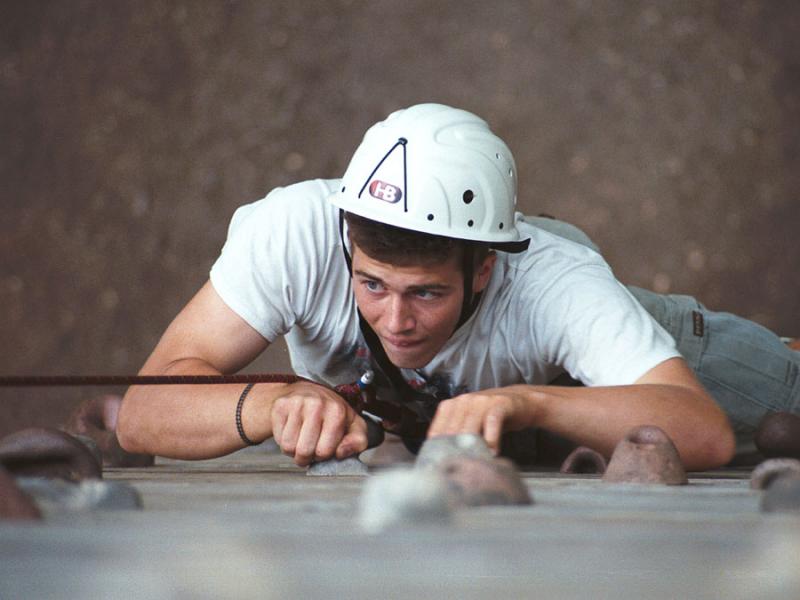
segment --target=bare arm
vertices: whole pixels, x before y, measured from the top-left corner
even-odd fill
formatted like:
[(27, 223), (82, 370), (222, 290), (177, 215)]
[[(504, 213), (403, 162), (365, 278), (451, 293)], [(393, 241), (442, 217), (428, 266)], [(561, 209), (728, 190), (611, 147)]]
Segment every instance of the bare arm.
[[(236, 406), (244, 385), (132, 386), (126, 393), (119, 416), (117, 431), (121, 446), (130, 452), (142, 452), (183, 459), (211, 458), (232, 452), (244, 446), (235, 425)], [(313, 459), (328, 458), (335, 453), (339, 458), (366, 448), (365, 425), (333, 390), (310, 383), (286, 384), (263, 384), (254, 386), (243, 405), (242, 418), (243, 427), (250, 440), (260, 442), (274, 435), (285, 453), (295, 457), (297, 464), (307, 464)], [(224, 303), (208, 281), (170, 325), (141, 370), (140, 374), (214, 374), (235, 372), (249, 363), (268, 346), (268, 342)]]
[(608, 457), (616, 445), (631, 428), (645, 424), (656, 425), (664, 429), (676, 445), (687, 470), (709, 469), (727, 463), (733, 456), (735, 445), (733, 434), (725, 415), (708, 394), (682, 359), (674, 358), (657, 365), (632, 385), (583, 388), (519, 385), (462, 395), (440, 404), (428, 436), (466, 431), (483, 434), (490, 446), (497, 450), (503, 430), (517, 430), (532, 426), (546, 429), (569, 439), (576, 443), (594, 448)]

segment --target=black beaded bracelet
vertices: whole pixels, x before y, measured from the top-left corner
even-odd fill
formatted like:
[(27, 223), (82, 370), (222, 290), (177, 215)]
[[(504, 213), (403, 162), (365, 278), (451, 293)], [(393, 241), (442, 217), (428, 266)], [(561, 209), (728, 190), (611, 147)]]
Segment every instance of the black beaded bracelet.
[(241, 394), (237, 404), (235, 416), (237, 430), (243, 442), (248, 445), (258, 445), (258, 442), (255, 442), (248, 438), (244, 431), (242, 423), (242, 408), (245, 400), (248, 394), (255, 384), (253, 383), (248, 383)]

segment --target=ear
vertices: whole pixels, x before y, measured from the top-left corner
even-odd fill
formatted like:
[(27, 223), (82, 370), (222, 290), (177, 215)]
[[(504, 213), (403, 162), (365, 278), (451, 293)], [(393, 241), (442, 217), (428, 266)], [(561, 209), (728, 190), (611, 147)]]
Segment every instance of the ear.
[(473, 293), (478, 293), (482, 291), (488, 283), (497, 258), (496, 253), (491, 251), (476, 270), (473, 279)]

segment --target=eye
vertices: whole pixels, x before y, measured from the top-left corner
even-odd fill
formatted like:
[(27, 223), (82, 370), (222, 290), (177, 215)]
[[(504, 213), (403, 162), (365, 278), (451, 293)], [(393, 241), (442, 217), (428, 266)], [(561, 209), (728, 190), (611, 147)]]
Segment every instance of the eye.
[(422, 289), (416, 291), (415, 294), (418, 298), (425, 300), (429, 300), (434, 299), (441, 297), (440, 293), (429, 290)]
[(362, 285), (368, 290), (372, 292), (377, 292), (382, 291), (382, 285), (378, 281), (372, 280), (363, 280)]

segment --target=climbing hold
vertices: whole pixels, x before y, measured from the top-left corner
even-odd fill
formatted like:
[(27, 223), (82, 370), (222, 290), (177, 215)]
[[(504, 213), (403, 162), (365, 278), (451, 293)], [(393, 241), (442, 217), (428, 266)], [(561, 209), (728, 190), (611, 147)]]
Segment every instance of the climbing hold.
[(90, 437), (83, 435), (73, 434), (69, 434), (77, 440), (84, 444), (98, 463), (99, 464), (103, 464), (103, 457), (102, 452), (99, 447), (95, 440)]
[(786, 471), (777, 475), (769, 484), (761, 499), (761, 512), (792, 512), (800, 513), (800, 472), (790, 471)]
[(36, 520), (41, 519), (41, 514), (38, 508), (32, 499), (18, 487), (13, 477), (0, 465), (0, 520)]
[(81, 403), (69, 417), (63, 428), (67, 432), (73, 435), (89, 437), (96, 443), (102, 454), (102, 465), (110, 467), (145, 467), (154, 465), (154, 455), (127, 452), (120, 446), (116, 433), (117, 418), (122, 401), (121, 396), (109, 394), (88, 399)]
[[(369, 475), (369, 468), (357, 457), (349, 457), (341, 460), (335, 458), (311, 464), (306, 472), (306, 476), (365, 476)], [(365, 421), (367, 425), (367, 449), (375, 448), (384, 442), (384, 431), (376, 422), (365, 416)]]
[(480, 435), (464, 433), (462, 434), (437, 436), (426, 440), (421, 447), (415, 462), (415, 467), (420, 468), (436, 467), (444, 461), (452, 457), (468, 457), (481, 458), (489, 460), (493, 459), (494, 455)]
[(378, 533), (387, 529), (411, 526), (447, 525), (450, 521), (453, 509), (450, 491), (444, 478), (434, 471), (405, 468), (382, 473), (368, 479), (365, 484), (359, 500), (358, 522), (361, 529), (368, 533)]
[(426, 440), (420, 450), (415, 463), (415, 470), (436, 472), (447, 482), (452, 504), (471, 506), (521, 504), (531, 504), (532, 500), (514, 465), (510, 460), (496, 458), (481, 436), (473, 434), (456, 434), (439, 436)]
[(528, 505), (534, 503), (513, 462), (507, 459), (497, 458), (488, 459), (462, 455), (449, 457), (441, 462), (434, 470), (446, 480), (453, 504), (469, 506), (510, 505)]
[(602, 474), (606, 471), (607, 465), (605, 458), (600, 454), (590, 448), (584, 446), (580, 446), (571, 452), (564, 461), (560, 468), (560, 472), (566, 474)]
[(777, 477), (785, 474), (792, 473), (800, 474), (800, 459), (784, 458), (782, 459), (770, 459), (761, 463), (752, 471), (750, 481), (750, 488), (763, 490), (768, 488)]
[(306, 471), (306, 476), (365, 476), (369, 475), (368, 467), (358, 457), (349, 457), (344, 459), (332, 459), (311, 464)]
[(87, 478), (102, 478), (102, 467), (86, 445), (65, 432), (52, 428), (30, 428), (10, 434), (0, 440), (0, 462), (13, 476), (33, 476), (61, 478), (72, 481), (76, 481)]
[(764, 461), (755, 468), (751, 474), (750, 487), (757, 490), (764, 490), (761, 500), (761, 512), (800, 512), (800, 460), (791, 458), (776, 458)]
[(800, 459), (800, 416), (786, 412), (779, 412), (766, 415), (759, 424), (754, 436), (755, 445), (764, 456), (771, 458), (784, 457)]
[(48, 479), (40, 477), (22, 477), (17, 479), (17, 485), (27, 494), (35, 500), (37, 504), (46, 514), (61, 512), (82, 512), (96, 510), (124, 510), (141, 508), (142, 502), (139, 494), (133, 486), (124, 482), (89, 479), (74, 483), (58, 479)]
[(607, 482), (677, 485), (684, 485), (688, 483), (685, 471), (676, 448), (671, 440), (663, 430), (655, 426), (646, 425), (632, 429), (618, 444), (613, 453), (602, 479)]

